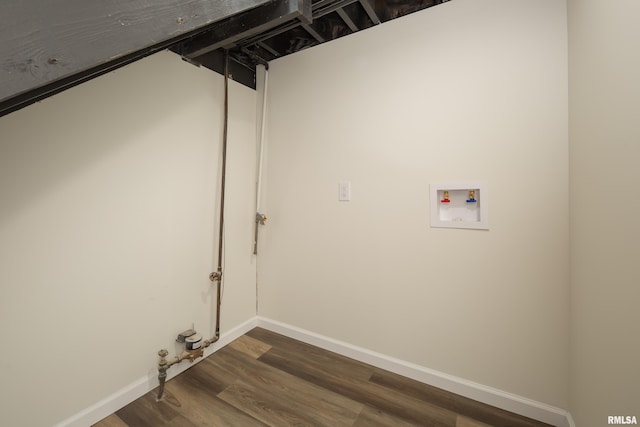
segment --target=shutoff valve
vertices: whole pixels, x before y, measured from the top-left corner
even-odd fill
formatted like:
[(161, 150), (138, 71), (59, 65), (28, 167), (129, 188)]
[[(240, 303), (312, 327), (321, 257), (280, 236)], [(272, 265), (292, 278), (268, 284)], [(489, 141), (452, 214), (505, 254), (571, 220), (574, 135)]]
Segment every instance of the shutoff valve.
[(256, 222), (262, 225), (264, 225), (267, 219), (267, 216), (258, 212), (257, 214), (256, 212)]

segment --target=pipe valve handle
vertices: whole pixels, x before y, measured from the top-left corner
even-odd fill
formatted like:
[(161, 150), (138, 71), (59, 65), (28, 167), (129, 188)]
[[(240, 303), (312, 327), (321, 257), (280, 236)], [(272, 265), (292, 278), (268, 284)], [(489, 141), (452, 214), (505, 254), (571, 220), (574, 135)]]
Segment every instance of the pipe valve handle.
[(257, 213), (256, 214), (256, 223), (260, 223), (258, 224), (264, 225), (267, 219), (267, 217), (265, 214)]

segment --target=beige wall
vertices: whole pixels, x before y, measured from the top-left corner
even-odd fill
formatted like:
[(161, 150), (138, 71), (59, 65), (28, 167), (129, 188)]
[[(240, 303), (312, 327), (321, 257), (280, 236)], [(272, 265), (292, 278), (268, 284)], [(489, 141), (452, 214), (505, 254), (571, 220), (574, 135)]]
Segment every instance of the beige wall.
[[(637, 338), (639, 288), (633, 266), (638, 254), (638, 227), (633, 217), (640, 204), (634, 196), (640, 147), (636, 113), (640, 92), (640, 35), (634, 20), (640, 11), (635, 1), (569, 0), (569, 85), (567, 81), (567, 15), (564, 1), (458, 0), (271, 63), (264, 202), (269, 220), (261, 235), (259, 314), (376, 351), (569, 410), (579, 427), (606, 425), (608, 415), (640, 415), (637, 410), (640, 350)], [(212, 291), (207, 275), (215, 265), (214, 244), (222, 115), (222, 77), (184, 63), (173, 54), (163, 52), (0, 119), (0, 329), (3, 339), (0, 376), (0, 425), (49, 425), (71, 416), (146, 375), (154, 378), (157, 348), (173, 348), (174, 333), (192, 325), (210, 335)], [(252, 259), (256, 93), (231, 82), (230, 154), (223, 331), (255, 316), (255, 265)], [(430, 229), (428, 183), (485, 179), (491, 190), (490, 231)], [(352, 181), (353, 201), (338, 203), (337, 181)]]
[(569, 0), (570, 139), (572, 295), (571, 340), (571, 412), (578, 427), (605, 426), (609, 415), (640, 416), (640, 309), (640, 282), (637, 269), (640, 252), (640, 229), (637, 218), (640, 207), (640, 199), (637, 194), (640, 180), (640, 128), (637, 123), (640, 100), (640, 29), (636, 21), (640, 13), (640, 2), (619, 0), (603, 2), (592, 0)]
[[(0, 119), (0, 334), (2, 341), (0, 380), (0, 425), (15, 426), (51, 425), (75, 414), (146, 375), (153, 377), (157, 360), (156, 352), (163, 347), (175, 354), (175, 333), (192, 326), (211, 337), (213, 288), (207, 277), (215, 266), (214, 222), (217, 215), (223, 92), (222, 76), (190, 65), (165, 51)], [(222, 314), (222, 332), (255, 316), (255, 270), (251, 253), (255, 174), (255, 92), (231, 82), (231, 102), (228, 217), (226, 253), (227, 271)]]
[[(265, 186), (266, 212), (270, 219), (264, 230), (259, 261), (259, 314), (343, 341), (559, 407), (568, 407), (568, 187), (566, 2), (561, 1), (457, 0), (273, 62), (270, 70), (267, 166)], [(477, 179), (488, 181), (491, 194), (490, 231), (429, 228), (429, 183)], [(338, 202), (338, 181), (352, 182), (352, 202)]]

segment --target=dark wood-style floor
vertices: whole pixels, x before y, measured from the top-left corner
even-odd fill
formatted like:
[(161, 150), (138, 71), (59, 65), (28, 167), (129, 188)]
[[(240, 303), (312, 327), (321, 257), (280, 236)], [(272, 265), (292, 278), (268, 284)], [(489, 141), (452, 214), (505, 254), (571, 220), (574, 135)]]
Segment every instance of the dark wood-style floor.
[(164, 400), (159, 402), (155, 400), (156, 391), (148, 393), (95, 425), (99, 427), (220, 426), (355, 426), (359, 427), (394, 426), (483, 427), (487, 426), (516, 427), (548, 426), (542, 423), (483, 404), (397, 375), (260, 328), (256, 328), (166, 383)]

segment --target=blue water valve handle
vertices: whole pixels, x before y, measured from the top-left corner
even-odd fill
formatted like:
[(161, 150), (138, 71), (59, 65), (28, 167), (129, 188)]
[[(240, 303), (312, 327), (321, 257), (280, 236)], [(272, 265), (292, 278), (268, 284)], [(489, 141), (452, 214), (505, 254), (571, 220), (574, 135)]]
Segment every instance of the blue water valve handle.
[(477, 202), (475, 198), (475, 190), (469, 190), (469, 198), (465, 201), (468, 203), (475, 203)]

